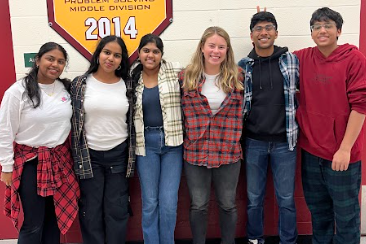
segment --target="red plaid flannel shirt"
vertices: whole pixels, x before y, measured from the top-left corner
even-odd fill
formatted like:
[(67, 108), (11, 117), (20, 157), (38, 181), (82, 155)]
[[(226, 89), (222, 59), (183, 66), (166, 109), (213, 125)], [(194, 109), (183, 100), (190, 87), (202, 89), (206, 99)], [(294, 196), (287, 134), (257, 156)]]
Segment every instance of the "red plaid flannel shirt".
[(79, 186), (72, 168), (73, 166), (68, 140), (65, 143), (54, 148), (41, 147), (37, 148), (33, 148), (28, 146), (15, 144), (14, 151), (14, 168), (12, 176), (12, 185), (6, 187), (5, 194), (5, 208), (4, 212), (12, 221), (15, 227), (18, 229), (18, 219), (20, 211), (20, 204), (18, 191), (24, 164), (33, 158), (38, 157), (37, 174), (37, 194), (43, 197), (53, 196), (58, 226), (62, 234), (65, 234), (71, 226), (77, 215), (78, 209), (78, 200), (80, 196)]
[[(242, 134), (243, 120), (242, 106), (243, 104), (243, 91), (233, 89), (227, 96), (216, 114), (212, 115), (207, 98), (201, 94), (202, 88), (205, 81), (204, 79), (199, 82), (198, 90), (186, 91), (182, 91), (182, 106), (184, 117), (185, 134), (184, 143), (184, 160), (193, 165), (204, 166), (208, 168), (216, 168), (222, 165), (235, 163), (242, 159), (242, 152), (240, 140)], [(179, 75), (179, 80), (182, 85), (184, 76), (184, 70)]]

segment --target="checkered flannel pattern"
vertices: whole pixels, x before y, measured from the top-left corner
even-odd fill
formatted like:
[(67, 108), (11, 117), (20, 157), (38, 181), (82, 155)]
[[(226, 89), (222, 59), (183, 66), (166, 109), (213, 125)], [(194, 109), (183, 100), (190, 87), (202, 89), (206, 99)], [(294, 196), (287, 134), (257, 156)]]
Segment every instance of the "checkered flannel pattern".
[[(242, 108), (243, 104), (243, 91), (235, 89), (228, 93), (217, 113), (212, 115), (207, 98), (201, 94), (202, 89), (205, 79), (203, 78), (199, 83), (197, 90), (187, 91), (183, 91), (182, 98), (182, 106), (184, 117), (185, 134), (184, 143), (184, 160), (188, 163), (209, 168), (217, 168), (222, 165), (235, 163), (242, 159), (242, 151), (240, 143), (240, 138), (242, 134), (243, 118)], [(179, 80), (182, 85), (184, 76), (184, 70), (179, 75)]]
[[(279, 67), (281, 72), (283, 76), (284, 92), (285, 99), (286, 117), (286, 133), (290, 152), (294, 150), (297, 143), (298, 133), (299, 129), (296, 120), (296, 112), (298, 105), (297, 103), (296, 92), (297, 87), (299, 87), (299, 62), (297, 56), (289, 52), (285, 52), (279, 59)], [(252, 74), (253, 70), (254, 60), (248, 57), (247, 57), (239, 61), (238, 65), (245, 70), (245, 79), (244, 86), (245, 84), (244, 103), (244, 107), (243, 111), (244, 115), (244, 118), (246, 118), (250, 112), (251, 108), (252, 96)]]
[(78, 209), (78, 200), (80, 196), (79, 186), (72, 168), (73, 164), (71, 157), (68, 140), (65, 143), (54, 148), (41, 147), (37, 148), (33, 148), (28, 146), (15, 144), (14, 151), (14, 168), (12, 178), (12, 185), (6, 187), (5, 194), (5, 215), (11, 219), (15, 227), (18, 229), (18, 219), (20, 211), (20, 199), (18, 190), (19, 188), (24, 165), (28, 161), (38, 157), (37, 174), (37, 194), (43, 197), (53, 196), (58, 226), (62, 234), (65, 234), (71, 226), (77, 215)]
[[(181, 108), (181, 103), (180, 88), (177, 75), (180, 69), (179, 68), (175, 68), (171, 62), (162, 62), (159, 72), (158, 81), (160, 102), (162, 111), (164, 132), (165, 134), (165, 145), (170, 146), (177, 146), (183, 144), (183, 134)], [(136, 154), (144, 156), (146, 155), (145, 145), (143, 111), (142, 100), (142, 96), (144, 89), (144, 85), (141, 74), (136, 91), (137, 100), (135, 106), (135, 114), (134, 118), (136, 133)]]

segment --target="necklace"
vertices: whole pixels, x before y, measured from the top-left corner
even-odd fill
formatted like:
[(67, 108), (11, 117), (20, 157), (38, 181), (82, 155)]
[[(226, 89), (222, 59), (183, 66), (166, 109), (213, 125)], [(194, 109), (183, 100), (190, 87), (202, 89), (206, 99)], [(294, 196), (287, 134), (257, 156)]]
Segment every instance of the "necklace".
[(45, 92), (49, 89), (46, 88), (50, 88), (48, 86), (44, 87), (40, 86), (43, 91), (49, 96), (53, 96), (54, 94), (56, 80), (55, 82), (54, 80), (53, 85), (52, 92), (51, 93)]

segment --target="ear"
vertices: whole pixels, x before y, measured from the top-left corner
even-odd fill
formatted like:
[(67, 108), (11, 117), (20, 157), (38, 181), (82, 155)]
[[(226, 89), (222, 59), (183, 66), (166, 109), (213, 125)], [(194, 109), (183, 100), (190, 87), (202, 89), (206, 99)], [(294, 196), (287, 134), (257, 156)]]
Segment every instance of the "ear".
[(341, 29), (337, 29), (337, 37), (339, 37), (341, 35), (342, 31)]
[(253, 32), (251, 32), (250, 35), (252, 42), (253, 40)]
[(40, 62), (38, 57), (36, 57), (35, 60), (36, 66), (38, 67)]
[(275, 38), (273, 39), (277, 39), (278, 35), (278, 31), (276, 29), (275, 34)]

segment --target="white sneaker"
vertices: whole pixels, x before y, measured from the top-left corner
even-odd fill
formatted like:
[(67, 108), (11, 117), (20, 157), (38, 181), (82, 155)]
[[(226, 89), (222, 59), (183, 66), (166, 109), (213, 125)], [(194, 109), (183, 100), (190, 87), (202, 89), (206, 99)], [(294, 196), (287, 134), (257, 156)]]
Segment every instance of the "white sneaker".
[(249, 239), (248, 242), (249, 240), (248, 244), (258, 244), (258, 240), (253, 240)]

